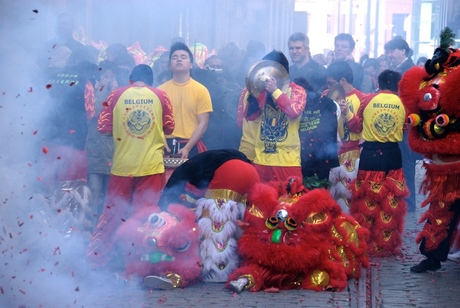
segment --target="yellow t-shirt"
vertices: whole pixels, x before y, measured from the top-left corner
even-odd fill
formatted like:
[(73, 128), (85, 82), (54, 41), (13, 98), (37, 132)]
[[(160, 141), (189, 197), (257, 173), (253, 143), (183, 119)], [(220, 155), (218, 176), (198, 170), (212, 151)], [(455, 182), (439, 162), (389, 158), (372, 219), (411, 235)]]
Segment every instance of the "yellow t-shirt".
[(118, 176), (132, 176), (137, 177), (163, 173), (164, 169), (163, 157), (164, 141), (164, 129), (168, 132), (174, 128), (171, 112), (171, 105), (165, 93), (154, 88), (130, 86), (113, 91), (108, 97), (106, 106), (100, 114), (98, 128), (101, 133), (112, 132), (115, 148), (111, 173)]
[(405, 107), (397, 95), (389, 92), (381, 92), (379, 93), (368, 97), (364, 100), (363, 119), (363, 126), (362, 137), (365, 141), (378, 142), (401, 142), (403, 138), (403, 129), (406, 117)]
[(213, 111), (211, 98), (209, 92), (206, 87), (191, 78), (187, 82), (180, 84), (172, 80), (170, 80), (157, 88), (164, 91), (169, 97), (173, 107), (173, 112), (175, 123), (175, 128), (172, 134), (166, 136), (166, 138), (177, 138), (190, 139), (198, 124), (197, 115)]

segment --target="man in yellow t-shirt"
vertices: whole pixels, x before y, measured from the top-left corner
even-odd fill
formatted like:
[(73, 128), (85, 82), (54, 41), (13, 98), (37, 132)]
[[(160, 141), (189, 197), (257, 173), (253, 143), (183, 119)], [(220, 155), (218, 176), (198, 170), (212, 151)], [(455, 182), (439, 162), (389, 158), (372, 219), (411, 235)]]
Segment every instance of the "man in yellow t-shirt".
[(166, 136), (167, 144), (166, 149), (167, 153), (178, 154), (184, 159), (191, 157), (205, 150), (204, 146), (201, 139), (207, 128), (210, 114), (213, 111), (211, 99), (209, 92), (203, 85), (191, 78), (190, 73), (193, 66), (193, 56), (187, 45), (180, 42), (176, 42), (171, 46), (169, 63), (173, 78), (160, 86), (159, 89), (166, 92), (172, 103), (174, 115), (174, 119), (176, 124), (175, 129), (172, 133)]

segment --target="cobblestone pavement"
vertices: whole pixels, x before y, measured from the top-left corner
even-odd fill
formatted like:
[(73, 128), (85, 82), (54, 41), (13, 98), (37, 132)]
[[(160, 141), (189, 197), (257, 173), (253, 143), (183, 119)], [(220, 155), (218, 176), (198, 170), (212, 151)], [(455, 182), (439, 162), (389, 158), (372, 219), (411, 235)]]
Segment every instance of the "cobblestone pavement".
[[(458, 307), (460, 303), (460, 264), (450, 261), (443, 263), (441, 271), (433, 273), (415, 274), (410, 272), (409, 268), (423, 259), (415, 242), (416, 237), (421, 226), (417, 223), (421, 213), (426, 209), (417, 208), (415, 212), (408, 213), (406, 217), (405, 230), (403, 235), (404, 243), (401, 257), (375, 259), (371, 260), (371, 267), (364, 272), (359, 280), (350, 280), (347, 289), (341, 292), (287, 291), (277, 293), (253, 292), (243, 292), (239, 294), (233, 294), (221, 284), (200, 283), (183, 289), (175, 289), (171, 291), (153, 291), (129, 285), (116, 292), (107, 291), (106, 295), (102, 297), (98, 295), (93, 298), (89, 294), (88, 298), (96, 307), (246, 307)], [(417, 182), (420, 183), (423, 174), (419, 169), (417, 173)], [(424, 197), (418, 194), (416, 203), (420, 204)]]

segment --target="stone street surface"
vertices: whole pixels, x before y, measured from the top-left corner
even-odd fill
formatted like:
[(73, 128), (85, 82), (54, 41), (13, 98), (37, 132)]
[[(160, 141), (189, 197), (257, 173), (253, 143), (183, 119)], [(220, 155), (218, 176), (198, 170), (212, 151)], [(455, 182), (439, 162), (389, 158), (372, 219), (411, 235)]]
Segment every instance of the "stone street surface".
[[(425, 210), (418, 207), (416, 211), (408, 213), (406, 217), (405, 230), (403, 235), (404, 243), (402, 250), (403, 256), (392, 258), (372, 259), (370, 268), (364, 271), (360, 279), (349, 281), (348, 288), (341, 292), (283, 291), (276, 293), (259, 292), (255, 293), (244, 291), (240, 294), (231, 294), (224, 284), (206, 283), (201, 283), (182, 289), (176, 289), (169, 291), (148, 290), (135, 285), (126, 285), (123, 289), (111, 292), (109, 287), (106, 294), (88, 295), (87, 300), (94, 307), (438, 307), (460, 307), (460, 263), (449, 261), (443, 263), (441, 270), (434, 273), (415, 274), (410, 272), (409, 268), (423, 259), (414, 240), (422, 226), (417, 223), (421, 213)], [(419, 168), (417, 175), (418, 184), (423, 175)], [(419, 206), (424, 197), (418, 194), (417, 201)]]

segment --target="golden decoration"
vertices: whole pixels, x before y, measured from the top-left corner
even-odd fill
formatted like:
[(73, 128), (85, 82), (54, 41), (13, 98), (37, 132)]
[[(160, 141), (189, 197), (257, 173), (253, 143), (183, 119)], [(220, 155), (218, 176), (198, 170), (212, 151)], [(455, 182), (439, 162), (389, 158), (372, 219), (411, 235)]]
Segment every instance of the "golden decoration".
[(181, 276), (175, 273), (170, 273), (166, 275), (166, 278), (170, 279), (172, 283), (173, 287), (177, 287), (180, 286), (182, 280)]
[(347, 232), (348, 238), (348, 242), (352, 242), (353, 243), (357, 246), (359, 245), (359, 238), (354, 225), (347, 221), (344, 221), (341, 225), (342, 228)]
[(343, 239), (342, 235), (336, 230), (335, 226), (332, 226), (331, 229), (332, 235), (335, 237), (340, 239), (341, 240)]
[(316, 270), (315, 271), (314, 270), (310, 276), (312, 286), (318, 286), (325, 287), (329, 285), (330, 278), (328, 273), (324, 271)]
[(443, 202), (438, 202), (438, 204), (440, 208), (444, 208), (445, 207), (445, 203)]
[(374, 210), (376, 206), (376, 203), (370, 200), (366, 199), (365, 202), (366, 206), (370, 209), (368, 210)]
[(394, 196), (388, 196), (389, 203), (390, 207), (392, 207), (394, 210), (398, 205), (398, 200), (394, 198), (392, 197)]
[(225, 203), (229, 201), (227, 200), (232, 200), (236, 202), (241, 202), (242, 198), (242, 195), (232, 190), (226, 189), (207, 189), (204, 197), (207, 199), (213, 199), (215, 200), (220, 199), (225, 201)]
[(437, 219), (435, 220), (438, 226), (442, 224), (443, 222), (443, 220), (441, 219)]
[(248, 275), (243, 275), (238, 278), (244, 278), (248, 279), (248, 283), (245, 287), (245, 289), (247, 289), (251, 288), (255, 286), (255, 282), (254, 277), (250, 274), (246, 274)]
[(256, 217), (260, 218), (264, 218), (263, 212), (257, 207), (253, 204), (252, 204), (248, 211), (251, 214)]
[(384, 241), (388, 241), (391, 238), (393, 231), (383, 231), (383, 237)]
[(377, 183), (373, 181), (370, 181), (371, 185), (371, 190), (375, 193), (379, 193), (382, 187), (382, 184), (381, 183)]
[(386, 212), (381, 211), (380, 214), (381, 220), (385, 223), (389, 223), (391, 221), (392, 217), (392, 216), (385, 213)]
[(305, 223), (312, 224), (319, 224), (323, 223), (328, 219), (328, 215), (326, 213), (322, 212), (320, 213), (313, 213), (309, 215), (305, 221)]

